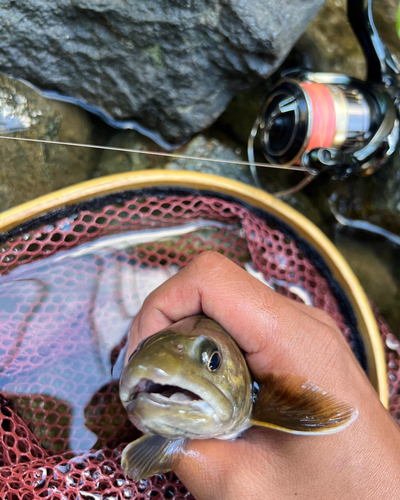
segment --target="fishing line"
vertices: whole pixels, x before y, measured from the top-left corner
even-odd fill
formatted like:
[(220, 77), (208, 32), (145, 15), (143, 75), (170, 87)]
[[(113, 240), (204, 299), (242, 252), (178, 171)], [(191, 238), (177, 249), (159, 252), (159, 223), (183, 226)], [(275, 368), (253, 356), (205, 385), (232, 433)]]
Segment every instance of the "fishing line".
[(283, 165), (264, 163), (251, 162), (239, 160), (233, 160), (199, 157), (163, 152), (156, 152), (144, 150), (121, 148), (89, 144), (75, 143), (27, 138), (13, 137), (0, 135), (0, 139), (38, 143), (74, 147), (78, 147), (112, 151), (156, 156), (199, 161), (230, 164), (245, 166), (254, 166), (259, 167), (292, 170), (307, 172), (306, 167), (295, 165)]

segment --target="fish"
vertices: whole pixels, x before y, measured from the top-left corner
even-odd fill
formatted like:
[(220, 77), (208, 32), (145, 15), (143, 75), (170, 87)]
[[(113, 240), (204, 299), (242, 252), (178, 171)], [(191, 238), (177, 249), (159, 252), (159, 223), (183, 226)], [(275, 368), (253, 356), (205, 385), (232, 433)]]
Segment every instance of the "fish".
[(261, 426), (289, 433), (305, 435), (330, 434), (343, 430), (358, 417), (358, 409), (328, 393), (305, 378), (285, 372), (272, 372), (257, 381), (250, 372), (243, 353), (233, 338), (214, 320), (204, 315), (196, 315), (181, 320), (166, 329), (143, 340), (129, 357), (120, 377), (119, 394), (130, 421), (144, 434), (125, 447), (121, 456), (122, 469), (129, 478), (136, 481), (173, 470), (185, 455), (191, 439), (213, 439), (234, 440), (251, 426)]

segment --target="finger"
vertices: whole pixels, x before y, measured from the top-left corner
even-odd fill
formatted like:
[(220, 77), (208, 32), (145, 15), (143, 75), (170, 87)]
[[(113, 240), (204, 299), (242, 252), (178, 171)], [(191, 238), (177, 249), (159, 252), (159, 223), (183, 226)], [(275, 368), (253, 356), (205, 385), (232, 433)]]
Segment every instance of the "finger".
[[(251, 370), (255, 376), (277, 369), (311, 376), (318, 367), (318, 362), (324, 362), (327, 377), (330, 363), (334, 363), (338, 354), (338, 332), (295, 307), (292, 302), (267, 287), (238, 266), (221, 255), (211, 252), (205, 252), (191, 261), (183, 270), (162, 285), (147, 298), (132, 326), (129, 352), (133, 350), (138, 341), (163, 329), (182, 318), (203, 312), (223, 326), (235, 339), (241, 348), (248, 353), (247, 359)], [(311, 359), (309, 355), (312, 349), (316, 353)], [(306, 371), (311, 367), (312, 372)]]

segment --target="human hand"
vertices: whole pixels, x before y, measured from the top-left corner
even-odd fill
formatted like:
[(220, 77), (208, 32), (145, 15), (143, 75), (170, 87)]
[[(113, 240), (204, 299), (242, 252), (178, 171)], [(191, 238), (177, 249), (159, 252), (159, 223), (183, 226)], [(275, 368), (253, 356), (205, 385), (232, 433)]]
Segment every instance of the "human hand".
[(381, 403), (333, 319), (320, 310), (289, 300), (274, 292), (227, 259), (218, 254), (207, 252), (197, 257), (184, 269), (161, 286), (148, 297), (132, 325), (129, 342), (128, 357), (140, 341), (183, 318), (202, 312), (219, 323), (230, 333), (246, 354), (246, 360), (253, 375), (259, 379), (273, 371), (285, 371), (304, 377), (340, 398), (358, 407), (360, 416), (351, 426), (338, 434), (323, 436), (300, 436), (254, 427), (246, 431), (241, 438), (234, 441), (202, 440), (191, 441), (189, 451), (175, 471), (198, 500), (249, 499), (285, 499), (293, 497), (306, 499), (355, 498), (392, 499), (400, 497), (399, 453), (400, 449), (400, 431)]

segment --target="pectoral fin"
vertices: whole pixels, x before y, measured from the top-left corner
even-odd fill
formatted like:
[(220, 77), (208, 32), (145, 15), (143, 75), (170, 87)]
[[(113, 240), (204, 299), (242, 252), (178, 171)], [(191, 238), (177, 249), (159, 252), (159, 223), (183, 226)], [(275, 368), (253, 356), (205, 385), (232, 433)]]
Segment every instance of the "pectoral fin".
[(189, 439), (170, 440), (157, 435), (147, 434), (127, 445), (123, 451), (121, 459), (122, 467), (126, 475), (132, 480), (136, 481), (150, 477), (156, 474), (164, 473), (173, 469), (179, 462), (184, 455)]
[(358, 416), (357, 408), (324, 391), (306, 379), (301, 377), (286, 373), (271, 373), (260, 384), (260, 390), (253, 408), (251, 424), (273, 428), (286, 432), (297, 434), (328, 434), (340, 431), (353, 422)]

